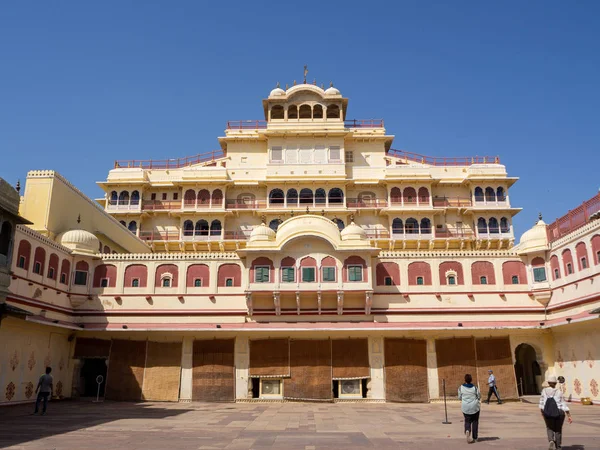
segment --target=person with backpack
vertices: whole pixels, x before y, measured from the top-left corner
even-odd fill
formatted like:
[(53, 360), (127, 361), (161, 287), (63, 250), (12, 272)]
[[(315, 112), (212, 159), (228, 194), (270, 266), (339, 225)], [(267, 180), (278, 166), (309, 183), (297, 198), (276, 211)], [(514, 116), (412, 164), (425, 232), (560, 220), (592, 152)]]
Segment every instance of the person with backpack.
[(472, 377), (470, 374), (466, 374), (464, 378), (466, 382), (458, 388), (458, 397), (461, 402), (461, 408), (464, 418), (464, 426), (467, 443), (472, 443), (477, 441), (478, 437), (478, 425), (479, 419), (481, 394), (477, 386), (472, 384)]
[(573, 422), (570, 411), (565, 401), (562, 391), (556, 388), (557, 380), (557, 376), (551, 375), (547, 379), (548, 387), (543, 389), (540, 398), (539, 406), (546, 425), (549, 444), (549, 450), (562, 449), (562, 429), (566, 414), (569, 424)]

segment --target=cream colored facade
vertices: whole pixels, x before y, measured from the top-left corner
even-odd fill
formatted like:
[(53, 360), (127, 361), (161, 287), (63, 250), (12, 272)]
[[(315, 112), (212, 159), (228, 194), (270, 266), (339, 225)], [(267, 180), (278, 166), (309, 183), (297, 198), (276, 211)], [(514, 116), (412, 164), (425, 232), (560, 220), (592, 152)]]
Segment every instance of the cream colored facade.
[[(565, 375), (565, 388), (573, 400), (586, 396), (600, 402), (594, 371), (599, 363), (598, 314), (588, 313), (599, 306), (600, 223), (586, 216), (586, 224), (556, 240), (542, 220), (515, 244), (511, 218), (520, 210), (511, 205), (509, 189), (515, 182), (497, 158), (431, 158), (392, 149), (392, 139), (379, 120), (347, 120), (348, 101), (335, 89), (303, 84), (284, 90), (276, 87), (263, 102), (265, 121), (229, 122), (219, 152), (178, 160), (117, 162), (101, 186), (106, 193), (100, 208), (55, 172), (37, 170), (29, 174), (20, 212), (34, 224), (17, 228), (9, 301), (32, 313), (23, 323), (2, 323), (0, 334), (11, 334), (1, 356), (3, 361), (30, 352), (18, 329), (60, 329), (60, 342), (52, 343), (53, 353), (69, 352), (64, 394), (83, 395), (81, 382), (92, 358), (108, 358), (107, 396), (119, 399), (196, 399), (249, 401), (262, 397), (264, 380), (282, 378), (280, 398), (344, 400), (344, 393), (328, 396), (337, 386), (355, 379), (363, 401), (426, 401), (439, 399), (442, 379), (455, 391), (456, 373), (474, 371), (483, 389), (488, 366), (498, 370), (502, 393), (509, 399), (537, 391), (545, 374)], [(299, 387), (315, 339), (328, 345), (331, 376), (310, 392)], [(266, 339), (265, 349), (279, 339), (288, 342), (287, 364), (280, 375), (256, 349)], [(579, 257), (584, 242), (587, 262), (556, 279), (552, 257), (562, 258), (566, 248)], [(200, 381), (210, 369), (204, 361), (217, 355), (227, 360), (233, 374), (209, 372), (214, 385), (226, 386), (216, 393)], [(340, 351), (350, 338), (364, 343), (363, 366), (354, 368)], [(123, 363), (131, 377), (131, 397), (111, 386), (111, 371)], [(0, 379), (0, 386), (23, 386), (28, 372), (20, 366)], [(404, 376), (425, 379), (418, 392), (398, 391)], [(151, 366), (122, 356), (139, 352), (160, 362)], [(402, 350), (411, 347), (417, 362), (403, 361)], [(170, 363), (155, 355), (172, 347)], [(211, 341), (223, 343), (223, 348), (208, 350)], [(27, 400), (24, 391), (13, 399)]]

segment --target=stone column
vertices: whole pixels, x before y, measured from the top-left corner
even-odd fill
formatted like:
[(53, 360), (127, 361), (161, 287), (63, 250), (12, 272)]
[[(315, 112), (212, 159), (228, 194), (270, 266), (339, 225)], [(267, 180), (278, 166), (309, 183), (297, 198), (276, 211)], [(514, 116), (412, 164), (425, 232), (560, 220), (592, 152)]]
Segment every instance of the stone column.
[(180, 396), (179, 402), (192, 402), (192, 377), (193, 355), (193, 343), (194, 339), (192, 336), (188, 337), (187, 336), (183, 338), (182, 347), (181, 373)]
[(382, 337), (369, 337), (368, 340), (369, 353), (370, 373), (371, 378), (368, 384), (368, 389), (367, 398), (377, 400), (385, 400), (384, 373), (384, 353), (383, 344), (384, 342)]
[(430, 399), (435, 399), (440, 398), (439, 379), (438, 374), (436, 349), (435, 342), (435, 338), (427, 338), (427, 363), (428, 381), (429, 395)]
[(237, 336), (235, 343), (235, 365), (236, 369), (235, 396), (236, 400), (248, 399), (249, 377), (249, 341), (247, 336)]

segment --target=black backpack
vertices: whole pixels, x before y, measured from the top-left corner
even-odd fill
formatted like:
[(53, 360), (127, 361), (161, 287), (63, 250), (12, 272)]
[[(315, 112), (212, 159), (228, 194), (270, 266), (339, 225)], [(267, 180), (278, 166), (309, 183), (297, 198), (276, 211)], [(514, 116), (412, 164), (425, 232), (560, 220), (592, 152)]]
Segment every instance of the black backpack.
[(560, 412), (557, 404), (554, 398), (553, 398), (556, 392), (556, 389), (553, 393), (552, 397), (548, 397), (545, 404), (543, 411), (544, 416), (546, 417), (555, 419), (560, 417)]

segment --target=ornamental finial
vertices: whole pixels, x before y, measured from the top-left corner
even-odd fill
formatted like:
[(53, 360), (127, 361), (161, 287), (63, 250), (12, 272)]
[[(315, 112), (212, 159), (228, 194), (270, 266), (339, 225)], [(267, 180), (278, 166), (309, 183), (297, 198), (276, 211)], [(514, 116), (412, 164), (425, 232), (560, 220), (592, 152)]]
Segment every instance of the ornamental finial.
[(276, 88), (280, 88), (280, 83), (278, 82), (277, 81)]
[(333, 85), (333, 81), (330, 81), (330, 87), (331, 87), (335, 86)]
[(308, 72), (308, 66), (306, 65), (304, 65), (304, 83), (305, 85), (307, 81), (307, 77), (306, 79)]
[(538, 217), (541, 222), (542, 219), (542, 214), (543, 213), (539, 212)]
[(306, 209), (306, 214), (310, 214), (309, 206), (307, 206)]
[(262, 225), (265, 225), (266, 223), (266, 216), (264, 215), (262, 215), (261, 218)]
[(354, 223), (354, 216), (352, 213), (350, 216), (350, 222), (353, 223)]
[(80, 224), (81, 222), (81, 215), (79, 214), (77, 219), (77, 223)]
[(18, 192), (16, 193), (20, 193), (21, 188), (20, 184), (20, 180), (17, 180), (16, 187), (15, 185), (15, 190)]

